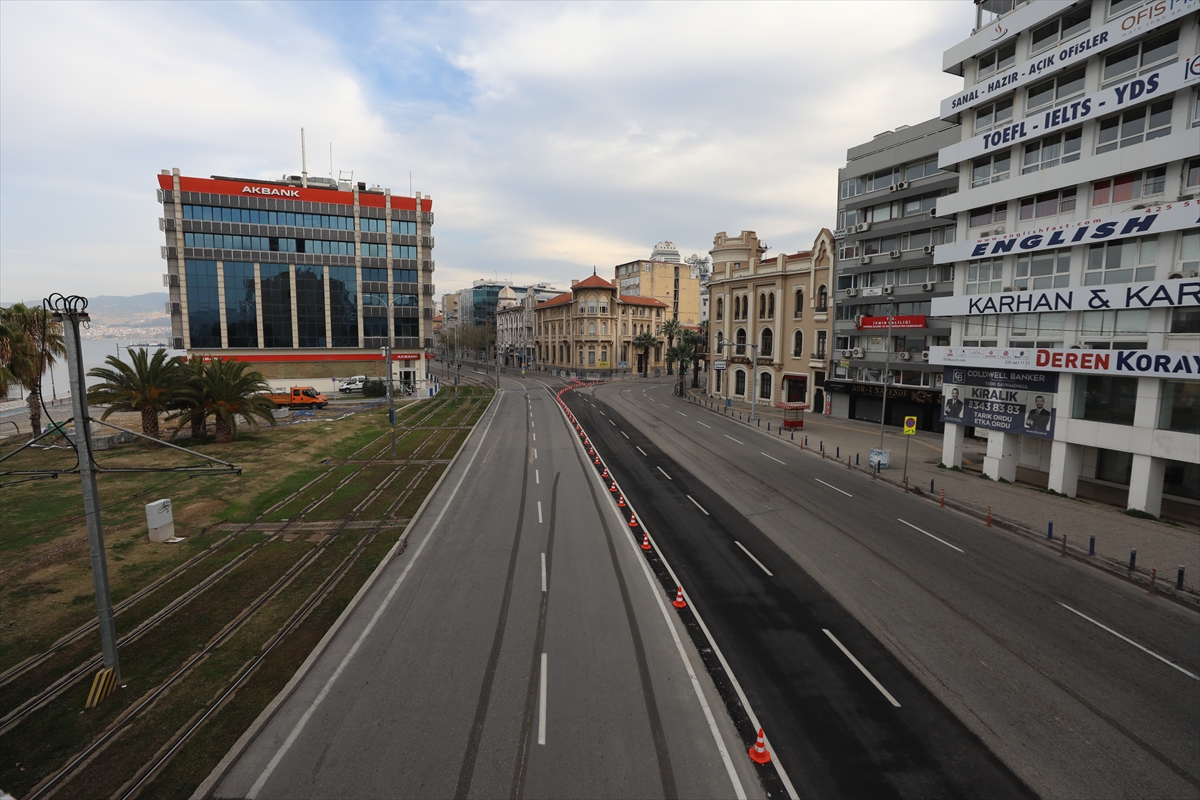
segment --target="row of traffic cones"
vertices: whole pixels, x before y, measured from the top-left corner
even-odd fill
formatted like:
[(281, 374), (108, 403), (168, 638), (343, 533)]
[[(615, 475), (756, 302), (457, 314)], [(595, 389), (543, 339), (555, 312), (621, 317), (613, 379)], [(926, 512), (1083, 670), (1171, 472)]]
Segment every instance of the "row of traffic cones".
[[(593, 457), (593, 465), (602, 467), (601, 477), (610, 481), (610, 493), (616, 495), (618, 508), (629, 508), (615, 481), (608, 471), (607, 466), (603, 466), (600, 459), (583, 428), (560, 396), (570, 389), (559, 391), (557, 399), (568, 419), (580, 436), (589, 455)], [(751, 760), (760, 765), (768, 764), (771, 760), (770, 752), (766, 749), (764, 730), (759, 728), (755, 744), (747, 751)], [(672, 605), (678, 609), (686, 608), (687, 604), (683, 596), (682, 586), (678, 586)], [(647, 533), (644, 529), (641, 548), (645, 553), (654, 550)], [(629, 526), (633, 531), (640, 527), (635, 513), (631, 508)], [(570, 388), (577, 388), (578, 382)]]

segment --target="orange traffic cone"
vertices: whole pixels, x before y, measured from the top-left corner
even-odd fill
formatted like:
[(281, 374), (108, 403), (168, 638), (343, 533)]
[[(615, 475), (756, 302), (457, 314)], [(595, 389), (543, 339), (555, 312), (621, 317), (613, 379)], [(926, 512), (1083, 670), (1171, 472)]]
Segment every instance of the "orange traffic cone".
[(609, 475), (607, 468), (605, 467), (601, 477), (607, 478)]
[(769, 763), (771, 759), (770, 755), (765, 746), (764, 731), (760, 728), (757, 736), (757, 740), (754, 746), (749, 749), (749, 756), (754, 763), (765, 764)]
[(651, 545), (648, 538), (648, 533), (644, 532), (643, 541), (641, 547), (644, 551), (648, 551), (652, 549)]
[(631, 515), (631, 519), (629, 525), (629, 527), (633, 528), (637, 528), (638, 526), (636, 515)]
[(626, 507), (626, 504), (623, 497), (623, 494), (620, 494), (619, 497), (618, 506), (622, 508)]
[(596, 456), (594, 460), (594, 465), (600, 465), (600, 460), (598, 456)]
[(677, 595), (675, 599), (672, 603), (673, 606), (681, 609), (687, 606), (682, 594), (682, 588), (678, 587), (677, 591)]
[(618, 491), (617, 486), (614, 481), (613, 481), (610, 487), (610, 492), (613, 493), (617, 493)]

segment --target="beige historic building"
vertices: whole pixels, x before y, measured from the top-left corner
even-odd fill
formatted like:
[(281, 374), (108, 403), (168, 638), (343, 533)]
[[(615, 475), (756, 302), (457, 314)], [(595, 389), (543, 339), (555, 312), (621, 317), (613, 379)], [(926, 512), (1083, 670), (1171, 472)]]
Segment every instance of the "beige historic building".
[[(582, 281), (573, 281), (571, 290), (538, 304), (535, 309), (535, 357), (537, 365), (544, 368), (586, 372), (642, 368), (643, 353), (632, 342), (641, 332), (651, 332), (662, 339), (661, 326), (668, 317), (668, 305), (654, 298), (620, 294), (616, 285), (594, 275)], [(648, 353), (650, 369), (662, 368), (666, 343), (665, 339)]]
[[(832, 303), (834, 240), (829, 229), (821, 229), (810, 250), (764, 258), (766, 247), (753, 231), (743, 231), (737, 237), (718, 232), (711, 251), (713, 270), (710, 285), (709, 341), (713, 360), (727, 362), (727, 370), (710, 370), (708, 389), (710, 395), (750, 401), (752, 392), (759, 403), (806, 402), (818, 413), (824, 413), (826, 393), (823, 385), (829, 373), (832, 348)], [(733, 346), (719, 347), (725, 341)]]
[(696, 268), (686, 263), (651, 260), (639, 260), (615, 266), (615, 280), (622, 296), (637, 296), (657, 299), (667, 306), (672, 317), (685, 326), (698, 327), (701, 321), (701, 277)]

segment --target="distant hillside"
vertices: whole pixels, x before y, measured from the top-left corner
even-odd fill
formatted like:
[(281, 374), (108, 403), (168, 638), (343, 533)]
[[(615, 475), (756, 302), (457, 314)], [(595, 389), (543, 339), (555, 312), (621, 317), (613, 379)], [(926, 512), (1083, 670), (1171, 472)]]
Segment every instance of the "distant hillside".
[(152, 314), (162, 316), (165, 303), (168, 299), (168, 292), (152, 292), (133, 296), (109, 296), (103, 295), (88, 298), (88, 312), (92, 314), (98, 313), (124, 316)]

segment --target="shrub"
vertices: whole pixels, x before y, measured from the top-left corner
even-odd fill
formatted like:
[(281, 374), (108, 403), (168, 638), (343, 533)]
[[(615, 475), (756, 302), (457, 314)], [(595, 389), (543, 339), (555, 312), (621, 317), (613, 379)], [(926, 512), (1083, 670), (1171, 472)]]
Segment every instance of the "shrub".
[(382, 380), (368, 380), (364, 382), (362, 393), (364, 397), (381, 397), (386, 396), (386, 386)]

